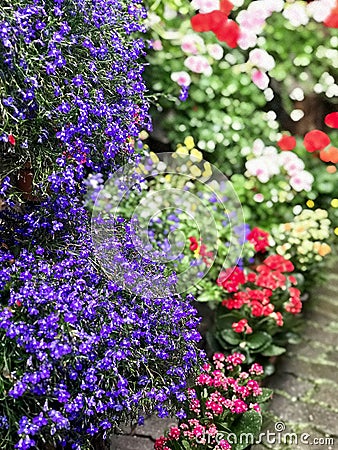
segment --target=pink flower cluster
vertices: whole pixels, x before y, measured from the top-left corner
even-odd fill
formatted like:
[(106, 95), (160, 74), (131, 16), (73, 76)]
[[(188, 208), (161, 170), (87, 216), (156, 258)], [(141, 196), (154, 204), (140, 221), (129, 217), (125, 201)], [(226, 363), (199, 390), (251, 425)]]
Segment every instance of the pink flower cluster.
[[(224, 434), (224, 429), (229, 428), (246, 411), (253, 410), (260, 413), (260, 408), (257, 398), (263, 393), (257, 378), (263, 375), (263, 367), (257, 363), (252, 364), (248, 371), (242, 371), (242, 365), (245, 360), (245, 356), (239, 352), (226, 356), (220, 352), (213, 355), (213, 364), (205, 364), (202, 371), (196, 378), (194, 387), (187, 390), (187, 400), (185, 404), (186, 419), (182, 420), (177, 426), (171, 427), (166, 436), (159, 437), (155, 444), (155, 450), (166, 450), (182, 448), (179, 444), (184, 441), (189, 443), (189, 448), (194, 448), (202, 450), (217, 450), (232, 449)], [(221, 431), (223, 435), (223, 439), (218, 438)]]

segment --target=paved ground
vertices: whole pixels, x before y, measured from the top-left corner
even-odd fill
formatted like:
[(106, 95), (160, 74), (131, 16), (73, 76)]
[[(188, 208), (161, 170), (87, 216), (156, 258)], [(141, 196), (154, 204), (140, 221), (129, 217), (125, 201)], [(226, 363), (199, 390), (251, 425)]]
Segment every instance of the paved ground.
[[(313, 291), (310, 300), (305, 307), (305, 328), (303, 334), (304, 338), (302, 343), (290, 346), (287, 355), (280, 359), (275, 375), (269, 380), (269, 384), (275, 391), (274, 397), (269, 406), (264, 429), (268, 434), (262, 438), (262, 442), (253, 446), (251, 450), (263, 450), (267, 449), (282, 450), (328, 450), (338, 448), (338, 263), (325, 285)], [(163, 434), (164, 429), (170, 425), (173, 421), (151, 418), (144, 426), (136, 429), (133, 434), (129, 435), (118, 436), (113, 439), (111, 450), (153, 450), (153, 443), (156, 438)], [(295, 433), (290, 436), (286, 433)]]
[(153, 417), (146, 421), (144, 426), (138, 428), (131, 433), (129, 432), (132, 430), (126, 430), (128, 434), (117, 436), (112, 440), (111, 450), (154, 450), (154, 445), (155, 439), (163, 435), (165, 429), (170, 427), (173, 423), (173, 419), (161, 419)]
[[(290, 346), (287, 353), (279, 362), (276, 373), (268, 383), (275, 390), (274, 399), (270, 402), (266, 421), (265, 430), (277, 435), (262, 438), (262, 443), (253, 446), (252, 450), (272, 449), (277, 450), (326, 450), (338, 448), (338, 269), (337, 264), (324, 286), (313, 291), (309, 302), (305, 307), (305, 328), (303, 332), (304, 339), (302, 343)], [(292, 436), (287, 436), (291, 432), (296, 433)]]

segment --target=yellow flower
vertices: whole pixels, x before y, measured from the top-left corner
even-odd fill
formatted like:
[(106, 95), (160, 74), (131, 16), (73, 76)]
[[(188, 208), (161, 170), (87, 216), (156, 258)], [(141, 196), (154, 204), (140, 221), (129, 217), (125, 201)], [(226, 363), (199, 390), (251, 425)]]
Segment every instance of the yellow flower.
[(330, 253), (331, 252), (331, 248), (328, 244), (324, 243), (322, 243), (318, 251), (318, 254), (323, 257)]
[(194, 140), (192, 136), (187, 136), (184, 140), (184, 144), (187, 148), (189, 150), (193, 149), (195, 145)]

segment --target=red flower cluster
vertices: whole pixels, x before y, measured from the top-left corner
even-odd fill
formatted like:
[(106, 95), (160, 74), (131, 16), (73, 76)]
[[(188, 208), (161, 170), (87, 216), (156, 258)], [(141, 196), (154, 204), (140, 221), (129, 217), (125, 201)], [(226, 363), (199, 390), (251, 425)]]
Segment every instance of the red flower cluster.
[(269, 247), (269, 243), (268, 239), (270, 234), (266, 232), (259, 228), (255, 227), (250, 232), (247, 236), (247, 240), (254, 245), (254, 248), (256, 252), (265, 252), (268, 247)]
[(286, 259), (283, 256), (275, 254), (269, 256), (264, 260), (263, 265), (264, 266), (258, 266), (261, 267), (266, 266), (273, 270), (276, 270), (282, 272), (291, 272), (294, 270), (294, 266), (292, 262)]
[[(316, 129), (308, 132), (304, 137), (303, 144), (307, 151), (311, 153), (319, 151), (319, 158), (324, 162), (336, 164), (338, 161), (338, 148), (334, 146), (330, 146), (331, 141), (329, 136), (321, 130)], [(281, 150), (293, 150), (296, 145), (296, 141), (294, 137), (287, 135), (283, 135), (281, 139), (277, 143), (277, 144)], [(326, 115), (324, 121), (327, 126), (331, 128), (338, 128), (338, 112), (333, 112)], [(336, 11), (337, 16), (338, 18), (338, 14)]]
[(246, 319), (242, 319), (238, 322), (234, 322), (232, 325), (232, 328), (235, 332), (240, 333), (244, 332), (246, 334), (251, 334), (253, 330), (252, 329), (248, 324), (248, 320)]
[(232, 3), (227, 0), (221, 0), (220, 5), (220, 10), (215, 10), (208, 13), (199, 13), (191, 18), (191, 24), (194, 31), (199, 32), (206, 32), (211, 31), (215, 34), (219, 41), (225, 42), (232, 48), (236, 48), (240, 32), (239, 25), (228, 17), (233, 7)]
[(296, 314), (300, 312), (302, 308), (302, 304), (300, 298), (300, 291), (294, 287), (290, 287), (289, 290), (290, 295), (290, 299), (288, 303), (285, 306), (285, 310), (293, 314)]
[[(233, 293), (230, 297), (222, 301), (222, 305), (229, 310), (242, 310), (244, 318), (232, 324), (232, 328), (235, 332), (249, 334), (253, 332), (247, 318), (271, 317), (278, 326), (283, 326), (283, 310), (292, 314), (296, 314), (300, 312), (302, 308), (302, 304), (300, 298), (300, 291), (293, 286), (297, 283), (295, 277), (289, 274), (295, 269), (292, 263), (280, 255), (270, 255), (255, 270), (250, 272), (246, 276), (242, 270), (238, 268), (228, 269), (220, 274), (217, 284), (222, 287), (229, 293)], [(291, 296), (284, 302), (282, 311), (276, 311), (275, 298), (279, 300), (287, 291)], [(239, 290), (241, 284), (243, 289)]]
[(222, 286), (223, 288), (229, 292), (234, 292), (238, 291), (239, 285), (244, 283), (245, 281), (245, 276), (243, 271), (238, 267), (233, 267), (235, 268), (229, 268), (224, 271), (221, 272), (217, 281), (216, 280), (218, 286)]

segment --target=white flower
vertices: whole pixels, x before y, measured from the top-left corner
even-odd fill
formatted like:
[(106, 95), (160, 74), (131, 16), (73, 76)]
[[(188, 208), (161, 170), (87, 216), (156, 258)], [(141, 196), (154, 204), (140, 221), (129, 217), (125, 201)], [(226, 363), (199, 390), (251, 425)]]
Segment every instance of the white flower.
[(250, 63), (254, 65), (259, 69), (264, 71), (268, 71), (272, 70), (275, 66), (275, 61), (273, 57), (266, 51), (263, 49), (256, 48), (252, 50), (251, 50), (249, 54), (249, 59)]
[(240, 31), (240, 35), (238, 41), (238, 45), (242, 50), (246, 50), (253, 47), (257, 44), (258, 36), (253, 32), (248, 29), (242, 28), (241, 26)]
[(231, 3), (236, 7), (240, 7), (244, 4), (244, 0), (232, 0)]
[(285, 8), (282, 14), (294, 27), (298, 27), (302, 25), (306, 25), (309, 21), (309, 17), (307, 11), (306, 6), (300, 3), (294, 3), (289, 6)]
[(280, 164), (284, 167), (288, 174), (288, 175), (292, 177), (296, 175), (300, 172), (302, 172), (305, 166), (303, 160), (296, 155), (295, 153), (289, 152), (283, 152), (278, 154), (279, 158)]
[(263, 155), (264, 150), (265, 146), (264, 142), (260, 139), (256, 139), (253, 144), (253, 147), (252, 152), (255, 156), (259, 156)]
[(190, 56), (184, 61), (184, 65), (190, 70), (193, 72), (198, 73), (202, 73), (207, 76), (210, 76), (212, 72), (212, 69), (206, 57), (199, 55)]
[(270, 14), (273, 12), (280, 12), (283, 10), (284, 6), (284, 0), (264, 0), (264, 2), (266, 10), (270, 12)]
[(191, 78), (189, 74), (187, 72), (183, 71), (178, 71), (180, 72), (173, 72), (171, 75), (171, 79), (176, 82), (181, 86), (189, 86), (191, 83)]
[(245, 166), (247, 170), (249, 175), (257, 177), (260, 182), (264, 183), (268, 182), (271, 177), (280, 173), (279, 165), (278, 163), (278, 159), (274, 159), (270, 156), (262, 156), (257, 158), (252, 159), (246, 162)]
[(294, 190), (298, 192), (303, 191), (303, 190), (307, 192), (311, 191), (312, 185), (314, 181), (314, 176), (313, 178), (312, 174), (307, 171), (303, 170), (304, 171), (299, 172), (290, 178), (290, 185)]
[(222, 59), (224, 53), (223, 49), (220, 44), (215, 43), (217, 44), (208, 44), (207, 46), (207, 50), (210, 56), (216, 60), (218, 60)]
[(177, 15), (177, 11), (169, 6), (165, 4), (164, 7), (164, 11), (163, 16), (166, 20), (170, 20), (174, 19)]
[(205, 51), (205, 46), (204, 41), (202, 37), (196, 34), (188, 34), (182, 38), (181, 47), (184, 52), (190, 54), (197, 54)]
[(220, 4), (219, 0), (193, 0), (191, 3), (194, 8), (199, 10), (200, 13), (207, 13), (215, 10), (219, 10), (220, 8)]
[(326, 19), (330, 14), (331, 10), (334, 8), (335, 4), (335, 0), (315, 0), (307, 5), (307, 10), (309, 15), (313, 17), (314, 20), (318, 22), (322, 22), (326, 20)]
[(258, 203), (262, 203), (264, 200), (264, 195), (260, 193), (258, 193), (253, 196), (254, 201), (256, 201)]

